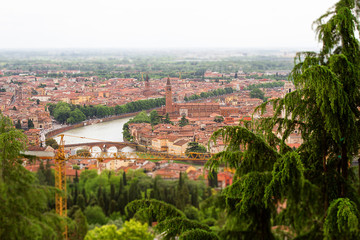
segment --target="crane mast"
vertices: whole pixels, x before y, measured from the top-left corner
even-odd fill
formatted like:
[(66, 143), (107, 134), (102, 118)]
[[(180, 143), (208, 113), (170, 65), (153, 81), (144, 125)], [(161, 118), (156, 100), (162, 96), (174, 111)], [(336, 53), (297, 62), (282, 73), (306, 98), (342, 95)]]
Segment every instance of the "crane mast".
[[(58, 214), (62, 217), (67, 217), (67, 202), (66, 181), (66, 172), (65, 174), (66, 166), (66, 160), (64, 148), (64, 135), (60, 135), (60, 142), (59, 147), (56, 154), (55, 161), (55, 187), (59, 189), (62, 192), (56, 194), (55, 196), (56, 212)], [(65, 223), (65, 230), (63, 233), (64, 239), (68, 239), (67, 236), (67, 226)]]

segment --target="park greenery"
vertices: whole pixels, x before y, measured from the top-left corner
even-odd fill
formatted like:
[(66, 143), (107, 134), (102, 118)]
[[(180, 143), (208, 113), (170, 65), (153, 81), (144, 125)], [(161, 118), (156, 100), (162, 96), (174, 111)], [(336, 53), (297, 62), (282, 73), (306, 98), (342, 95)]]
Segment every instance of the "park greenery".
[(220, 123), (224, 121), (224, 117), (222, 116), (215, 116), (214, 119), (215, 122)]
[(248, 90), (252, 90), (258, 88), (272, 88), (283, 87), (285, 83), (286, 82), (280, 81), (278, 81), (276, 82), (263, 83), (257, 84), (252, 84), (247, 87)]
[(189, 124), (189, 120), (187, 119), (185, 115), (182, 115), (182, 116), (179, 122), (179, 126), (182, 127), (183, 127)]
[(90, 105), (76, 105), (70, 104), (63, 102), (59, 102), (56, 104), (48, 104), (47, 107), (50, 113), (58, 122), (62, 123), (73, 124), (81, 122), (87, 119), (96, 118), (102, 118), (117, 115), (136, 112), (144, 110), (148, 110), (154, 108), (160, 107), (165, 104), (165, 99), (163, 98), (140, 100), (124, 104), (125, 105), (116, 105), (115, 107), (111, 107), (102, 105), (98, 105), (94, 106)]
[(212, 90), (208, 92), (201, 92), (200, 95), (194, 94), (188, 97), (186, 96), (184, 97), (184, 101), (191, 101), (195, 100), (202, 99), (219, 96), (221, 95), (233, 93), (235, 91), (231, 88), (223, 88), (225, 89), (220, 89)]
[(250, 97), (252, 98), (256, 98), (260, 99), (264, 101), (266, 101), (265, 93), (261, 90), (259, 88), (255, 88), (251, 90), (250, 93)]

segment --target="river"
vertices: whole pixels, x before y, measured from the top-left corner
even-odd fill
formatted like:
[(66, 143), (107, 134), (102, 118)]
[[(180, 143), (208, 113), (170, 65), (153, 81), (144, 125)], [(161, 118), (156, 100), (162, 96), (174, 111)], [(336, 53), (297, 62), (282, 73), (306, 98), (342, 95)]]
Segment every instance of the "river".
[[(126, 117), (128, 118), (123, 118), (111, 121), (99, 123), (78, 128), (63, 132), (62, 134), (78, 136), (80, 138), (75, 137), (65, 136), (64, 137), (65, 144), (70, 144), (92, 142), (104, 142), (108, 141), (121, 142), (123, 141), (123, 125), (133, 117)], [(131, 152), (134, 150), (128, 146), (121, 151)], [(56, 135), (55, 139), (59, 142), (59, 137)], [(80, 137), (85, 137), (81, 139)]]

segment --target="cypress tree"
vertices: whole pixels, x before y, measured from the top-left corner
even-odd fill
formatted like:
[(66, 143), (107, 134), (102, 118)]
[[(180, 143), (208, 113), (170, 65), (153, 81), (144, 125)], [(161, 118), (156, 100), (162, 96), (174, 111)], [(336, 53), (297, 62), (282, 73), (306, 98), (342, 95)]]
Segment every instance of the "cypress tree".
[(85, 216), (80, 209), (75, 212), (74, 218), (75, 226), (75, 230), (72, 239), (81, 240), (83, 240), (85, 237), (87, 233), (88, 229), (88, 225), (87, 220)]
[[(260, 118), (257, 124), (222, 128), (214, 133), (212, 139), (222, 138), (227, 145), (225, 151), (214, 156), (207, 164), (210, 170), (218, 170), (219, 164), (224, 164), (236, 170), (233, 184), (224, 191), (228, 212), (224, 231), (228, 235), (236, 233), (251, 234), (253, 239), (274, 239), (271, 230), (271, 218), (279, 220), (278, 224), (289, 226), (300, 239), (359, 239), (359, 228), (351, 223), (360, 221), (359, 211), (360, 201), (353, 186), (354, 182), (349, 176), (351, 159), (358, 155), (360, 143), (359, 129), (360, 107), (360, 50), (358, 37), (360, 1), (340, 0), (334, 7), (315, 22), (319, 39), (323, 45), (319, 53), (311, 52), (298, 53), (295, 59), (295, 65), (289, 77), (297, 88), (282, 99), (274, 99), (256, 109), (263, 112), (267, 104), (271, 103), (275, 114), (270, 118)], [(304, 143), (295, 151), (285, 144), (293, 130), (299, 130)], [(286, 200), (286, 207), (277, 218), (275, 207)], [(273, 129), (278, 130), (274, 135)]]
[(73, 181), (74, 184), (77, 184), (79, 182), (78, 173), (77, 169), (76, 168), (75, 177)]
[(73, 198), (74, 204), (77, 204), (78, 192), (78, 185), (76, 182), (74, 185), (74, 191)]
[(191, 203), (194, 207), (199, 208), (199, 199), (198, 190), (196, 186), (195, 189), (191, 194)]
[(126, 186), (127, 186), (127, 183), (126, 174), (124, 170), (122, 177), (123, 175), (123, 185)]
[(110, 186), (110, 201), (113, 200), (115, 200), (115, 186), (116, 185), (112, 184)]
[(45, 169), (44, 166), (43, 162), (41, 160), (38, 171), (37, 172), (37, 177), (39, 181), (40, 184), (42, 185), (46, 185)]
[(85, 206), (89, 205), (88, 204), (87, 196), (85, 187), (83, 187), (82, 191), (82, 195), (84, 199)]
[(109, 216), (116, 211), (116, 201), (115, 200), (111, 200), (109, 205), (109, 209), (108, 214)]
[(54, 186), (55, 184), (55, 177), (52, 171), (50, 161), (48, 160), (46, 161), (45, 170), (45, 175), (46, 183), (50, 186)]
[(129, 189), (129, 202), (131, 202), (137, 199), (141, 199), (141, 193), (138, 185), (138, 181), (139, 180), (135, 179), (131, 182)]
[(79, 194), (77, 198), (76, 205), (78, 205), (81, 209), (83, 211), (85, 209), (86, 205), (85, 199), (83, 195), (81, 194)]
[(181, 172), (180, 175), (177, 188), (176, 187), (175, 200), (175, 205), (178, 209), (183, 210), (184, 210), (186, 205), (189, 203), (190, 199), (190, 194), (186, 183), (184, 178), (185, 178)]

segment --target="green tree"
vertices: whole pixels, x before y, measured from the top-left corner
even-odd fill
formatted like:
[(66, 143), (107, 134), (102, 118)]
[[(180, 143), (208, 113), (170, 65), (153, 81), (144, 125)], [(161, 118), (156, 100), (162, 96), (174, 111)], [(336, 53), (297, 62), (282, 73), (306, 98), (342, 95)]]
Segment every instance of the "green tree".
[(124, 238), (121, 238), (118, 231), (117, 232), (117, 227), (114, 225), (105, 225), (101, 227), (95, 227), (95, 229), (88, 231), (84, 239), (85, 240), (110, 240), (108, 239), (117, 240), (121, 240)]
[(186, 154), (189, 154), (193, 152), (198, 153), (206, 153), (207, 151), (205, 147), (197, 142), (190, 142), (189, 141), (188, 146), (186, 150)]
[(169, 114), (167, 113), (166, 112), (165, 119), (163, 119), (163, 123), (168, 124), (172, 124), (172, 122), (170, 120)]
[(54, 149), (58, 149), (59, 147), (59, 146), (56, 140), (52, 138), (49, 138), (45, 140), (45, 144), (48, 146), (50, 146)]
[(85, 199), (83, 195), (84, 194), (79, 194), (77, 198), (76, 204), (79, 206), (82, 211), (85, 209), (86, 203)]
[(120, 239), (124, 239), (141, 240), (153, 240), (154, 236), (150, 233), (147, 231), (148, 227), (147, 223), (143, 224), (133, 219), (129, 220), (131, 221), (125, 221), (123, 228), (119, 230), (119, 235)]
[(140, 192), (138, 179), (133, 179), (135, 180), (131, 181), (129, 189), (129, 202), (131, 202), (137, 199), (141, 199), (141, 192)]
[(224, 120), (223, 116), (215, 116), (214, 121), (220, 123), (224, 121)]
[(76, 211), (74, 217), (75, 226), (75, 230), (73, 234), (71, 239), (83, 240), (86, 235), (88, 231), (87, 219), (80, 209)]
[(154, 110), (150, 112), (150, 119), (151, 125), (154, 125), (152, 126), (159, 124), (160, 122), (160, 118), (157, 111), (155, 110)]
[(60, 236), (64, 229), (60, 217), (53, 213), (47, 212), (48, 208), (48, 194), (53, 194), (55, 193), (45, 186), (39, 186), (35, 181), (35, 175), (26, 170), (22, 165), (22, 159), (19, 155), (21, 151), (24, 151), (26, 144), (26, 136), (21, 132), (13, 127), (9, 118), (5, 117), (0, 114), (0, 202), (0, 239), (56, 239)]
[(182, 234), (186, 235), (182, 237), (186, 237), (187, 234), (185, 234), (187, 231), (196, 230), (200, 230), (205, 232), (201, 234), (196, 236), (196, 234), (192, 234), (192, 238), (185, 238), (187, 239), (191, 239), (196, 240), (207, 239), (216, 240), (219, 238), (213, 233), (211, 233), (211, 231), (209, 227), (196, 221), (180, 217), (176, 217), (174, 218), (170, 218), (163, 221), (159, 223), (156, 227), (156, 231), (160, 233), (164, 233), (164, 238), (165, 240), (176, 239), (179, 235), (181, 240)]
[(184, 114), (181, 118), (181, 120), (179, 122), (179, 126), (181, 127), (185, 126), (189, 124), (189, 120), (187, 119), (185, 115)]
[(54, 117), (57, 121), (61, 123), (65, 123), (69, 117), (70, 115), (71, 110), (68, 104), (63, 102), (58, 102), (54, 110)]
[(145, 111), (141, 111), (143, 112), (138, 113), (134, 118), (129, 121), (129, 123), (150, 123), (151, 121), (150, 117), (149, 117)]
[(70, 112), (70, 116), (67, 120), (67, 123), (72, 124), (81, 122), (85, 120), (86, 120), (86, 116), (84, 114), (80, 109), (76, 108), (76, 109)]
[[(309, 52), (297, 54), (294, 68), (291, 73), (290, 77), (297, 89), (286, 95), (284, 99), (278, 99), (270, 101), (274, 108), (274, 116), (270, 118), (262, 118), (257, 125), (242, 127), (226, 127), (214, 133), (213, 140), (221, 137), (228, 146), (224, 152), (216, 155), (207, 165), (212, 169), (218, 169), (219, 164), (226, 164), (236, 170), (233, 184), (223, 192), (229, 210), (225, 227), (221, 234), (226, 237), (237, 232), (246, 238), (273, 239), (271, 228), (272, 218), (279, 225), (287, 225), (299, 239), (356, 239), (360, 237), (358, 224), (359, 218), (359, 196), (354, 187), (354, 179), (349, 177), (351, 170), (348, 163), (358, 154), (360, 142), (358, 124), (360, 113), (358, 108), (360, 101), (360, 75), (359, 42), (354, 31), (360, 28), (357, 19), (360, 2), (351, 0), (340, 0), (331, 10), (316, 21), (318, 37), (324, 45), (319, 53)], [(284, 143), (296, 128), (300, 131), (304, 142), (300, 148), (295, 152)], [(278, 204), (286, 200), (286, 208), (278, 215), (273, 210)], [(258, 110), (265, 110), (266, 102)], [(274, 127), (278, 131), (273, 133)]]
[[(349, 162), (358, 154), (360, 142), (358, 124), (360, 113), (358, 108), (360, 100), (360, 75), (359, 42), (356, 36), (359, 28), (358, 17), (359, 2), (351, 0), (340, 0), (331, 10), (322, 16), (316, 21), (318, 38), (322, 44), (322, 48), (319, 53), (310, 52), (298, 53), (295, 59), (295, 66), (290, 76), (297, 90), (290, 93), (282, 100), (274, 100), (276, 115), (268, 128), (277, 124), (282, 133), (282, 143), (297, 126), (302, 134), (304, 142), (298, 151), (301, 155), (301, 160), (306, 170), (306, 180), (310, 181), (312, 185), (314, 190), (311, 194), (319, 197), (307, 208), (314, 213), (307, 219), (314, 219), (326, 216), (325, 222), (329, 226), (335, 226), (335, 221), (344, 225), (337, 229), (346, 229), (346, 223), (341, 220), (347, 217), (339, 215), (334, 219), (332, 214), (327, 214), (329, 205), (340, 203), (337, 199), (349, 199), (348, 207), (355, 203), (359, 209), (360, 203), (353, 187), (354, 182), (349, 176), (350, 169)], [(325, 232), (328, 238), (337, 239), (336, 231)], [(292, 226), (307, 228), (307, 224), (297, 225), (293, 220)], [(350, 212), (356, 217), (355, 208), (349, 208)], [(279, 118), (280, 112), (285, 109), (284, 118)], [(310, 234), (319, 234), (319, 230)], [(343, 239), (351, 239), (345, 235)], [(283, 194), (284, 199), (288, 194)], [(320, 208), (323, 211), (315, 211)]]
[(17, 129), (21, 129), (22, 127), (20, 121), (21, 120), (18, 120), (15, 125), (16, 130)]
[(51, 186), (55, 186), (55, 176), (53, 170), (51, 169), (51, 165), (49, 160), (46, 161), (44, 176), (45, 174), (45, 180), (47, 184), (47, 185)]
[(226, 204), (228, 212), (225, 226), (221, 233), (224, 237), (229, 236), (237, 235), (241, 236), (245, 239), (274, 239), (271, 229), (271, 213), (274, 206), (271, 204), (267, 204), (263, 201), (266, 186), (270, 183), (271, 177), (270, 171), (272, 170), (274, 164), (279, 157), (275, 146), (274, 148), (265, 142), (262, 136), (243, 127), (239, 126), (227, 126), (223, 128), (215, 131), (211, 139), (215, 142), (220, 136), (227, 146), (224, 152), (216, 154), (207, 162), (206, 166), (209, 167), (211, 172), (218, 170), (220, 164), (224, 164), (236, 170), (234, 178), (234, 183), (223, 192), (226, 199)]
[(185, 181), (185, 177), (183, 173), (181, 171), (180, 174), (178, 184), (176, 189), (175, 206), (179, 209), (183, 211), (184, 210), (186, 205), (189, 204), (190, 200), (190, 195), (188, 187)]
[(265, 96), (264, 92), (259, 89), (260, 88), (256, 88), (252, 90), (251, 89), (250, 96), (252, 98), (258, 98), (264, 100), (265, 100)]
[(46, 185), (45, 169), (43, 162), (41, 160), (39, 167), (39, 168), (36, 174), (39, 181), (39, 184), (44, 185)]
[(28, 119), (28, 129), (33, 129), (34, 127), (33, 121), (30, 119)]
[(152, 199), (143, 199), (141, 200), (136, 200), (131, 202), (126, 206), (125, 210), (127, 217), (134, 217), (144, 222), (150, 222), (150, 223), (155, 221), (159, 222), (163, 221), (168, 218), (181, 217), (185, 217), (184, 213), (178, 209), (174, 206), (165, 202)]
[(104, 225), (107, 221), (106, 217), (101, 207), (97, 206), (89, 206), (85, 209), (84, 213), (86, 217), (89, 224), (99, 224)]

